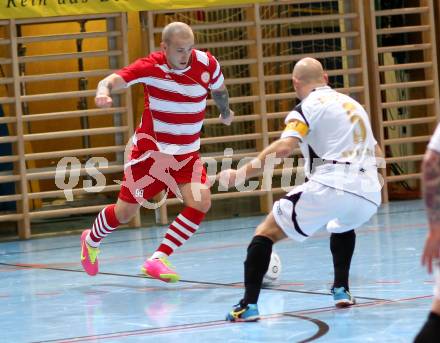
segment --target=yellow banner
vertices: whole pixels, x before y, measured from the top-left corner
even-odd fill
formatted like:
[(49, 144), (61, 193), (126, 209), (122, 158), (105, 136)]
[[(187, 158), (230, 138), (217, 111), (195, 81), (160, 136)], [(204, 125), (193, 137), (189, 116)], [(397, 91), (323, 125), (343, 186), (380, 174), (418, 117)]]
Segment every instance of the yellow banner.
[(252, 1), (248, 0), (0, 0), (2, 4), (0, 10), (0, 19), (24, 18), (43, 17), (72, 15), (85, 14), (102, 13), (136, 11), (153, 10), (171, 10), (209, 7), (214, 6), (226, 6), (253, 3), (257, 3), (270, 2), (270, 0), (256, 0)]

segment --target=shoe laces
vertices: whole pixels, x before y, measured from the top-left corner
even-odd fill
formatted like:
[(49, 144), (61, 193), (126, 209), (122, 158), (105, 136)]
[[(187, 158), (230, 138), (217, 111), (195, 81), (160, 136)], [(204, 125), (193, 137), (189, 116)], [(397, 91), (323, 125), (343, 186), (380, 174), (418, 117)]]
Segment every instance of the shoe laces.
[[(350, 294), (348, 290), (344, 287), (343, 286), (341, 287), (334, 287), (331, 289), (331, 293), (334, 295), (336, 292), (337, 289), (338, 291), (338, 293), (346, 293)], [(342, 287), (342, 291), (340, 291), (341, 289)]]
[(169, 261), (166, 257), (162, 257), (158, 259), (166, 266), (171, 269), (174, 269), (174, 267)]
[(243, 313), (247, 311), (248, 307), (249, 306), (243, 306), (240, 304), (238, 304), (234, 306), (233, 311), (231, 311), (231, 315), (235, 318), (240, 318), (240, 317)]
[(241, 301), (237, 304), (233, 306), (235, 312), (236, 311), (240, 311), (244, 310), (244, 311), (248, 309), (248, 305), (243, 302), (243, 300), (239, 300)]
[(90, 246), (86, 243), (87, 248), (89, 257), (91, 263), (94, 264), (98, 255), (100, 252), (99, 248), (95, 248)]

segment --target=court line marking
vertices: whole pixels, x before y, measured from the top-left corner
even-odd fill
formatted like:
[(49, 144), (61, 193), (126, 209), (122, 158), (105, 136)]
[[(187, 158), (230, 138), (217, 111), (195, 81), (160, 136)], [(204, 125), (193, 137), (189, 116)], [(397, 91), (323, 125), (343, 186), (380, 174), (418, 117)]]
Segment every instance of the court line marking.
[[(0, 262), (1, 265), (23, 269), (37, 269), (61, 271), (80, 272), (84, 272), (79, 269), (74, 269), (62, 268), (61, 266), (77, 265), (77, 262), (63, 263), (52, 264), (33, 264), (11, 263), (4, 263)], [(240, 284), (242, 282), (226, 284), (221, 283), (186, 280), (180, 280), (181, 283), (208, 285), (227, 287), (244, 288)], [(241, 246), (248, 244), (246, 243), (237, 243), (235, 244), (231, 244), (220, 246), (215, 246), (203, 248), (186, 249), (185, 251), (181, 251), (180, 253), (188, 253), (198, 251), (208, 251)], [(277, 291), (303, 294), (324, 295), (332, 295), (329, 293), (322, 292), (304, 291), (287, 289), (283, 289), (271, 287), (263, 287), (263, 289), (267, 289)], [(412, 228), (416, 228), (425, 224), (417, 224), (387, 226), (388, 231), (398, 231)], [(103, 275), (129, 277), (137, 277), (139, 278), (152, 279), (142, 275), (120, 274), (116, 273), (100, 272)], [(373, 227), (361, 229), (358, 233), (365, 234), (377, 232), (378, 227)], [(385, 301), (388, 299), (375, 298), (358, 296), (355, 298), (366, 300), (378, 300)], [(328, 237), (325, 233), (314, 235), (314, 239), (318, 239)], [(118, 260), (124, 260), (138, 258), (137, 256), (118, 258)], [(214, 230), (209, 232), (203, 232), (200, 234), (205, 234), (214, 233)], [(233, 231), (246, 229), (245, 227), (240, 229), (233, 229), (227, 231)], [(116, 258), (110, 258), (106, 260), (108, 261), (114, 260)]]
[[(210, 328), (227, 325), (239, 325), (241, 322), (233, 323), (224, 320), (217, 320), (213, 321), (208, 321), (204, 322), (175, 325), (153, 328), (133, 330), (121, 331), (112, 333), (66, 338), (41, 341), (36, 341), (32, 343), (47, 343), (54, 342), (58, 343), (77, 342), (125, 337), (130, 336), (137, 336), (149, 334), (167, 334), (172, 332), (179, 331), (203, 328)], [(284, 317), (294, 317), (302, 319), (309, 318), (305, 316), (307, 311), (315, 311), (324, 310), (324, 312), (331, 310), (341, 310), (333, 306), (329, 307), (314, 308), (307, 310), (303, 310), (284, 312), (270, 315), (262, 316), (260, 320), (274, 319)], [(317, 339), (322, 336), (322, 332), (319, 331), (311, 337), (301, 342), (310, 342), (311, 338)], [(315, 321), (319, 321), (318, 319), (314, 319)], [(327, 324), (321, 321), (323, 323), (328, 326)], [(328, 330), (324, 332), (327, 333)]]
[[(58, 247), (32, 250), (24, 251), (19, 251), (3, 252), (0, 256), (5, 255), (13, 255), (33, 253), (40, 252), (51, 251), (63, 249), (75, 249), (79, 247), (77, 245), (73, 246), (66, 246)], [(255, 229), (256, 226), (252, 226), (248, 227), (240, 227), (227, 230), (201, 231), (200, 230), (195, 233), (194, 236), (198, 235), (202, 235), (214, 233), (236, 231), (252, 229)], [(106, 245), (116, 244), (137, 241), (144, 241), (157, 240), (157, 237), (147, 237), (139, 239), (120, 240), (114, 241), (107, 241)], [(377, 216), (381, 215), (385, 215), (404, 213), (411, 213), (425, 211), (424, 209), (417, 209), (408, 211), (404, 210), (391, 212), (376, 213)], [(356, 233), (360, 233), (367, 230), (376, 231), (382, 227), (382, 225), (377, 225), (379, 226), (360, 228)], [(157, 226), (150, 228), (156, 230), (162, 228), (161, 226)], [(427, 226), (427, 222), (420, 224), (420, 223), (416, 225), (420, 226)], [(393, 226), (387, 226), (387, 229), (393, 230)], [(36, 239), (43, 239), (52, 238), (54, 237), (44, 237)], [(314, 238), (319, 237), (319, 233), (311, 237)], [(10, 243), (12, 242), (0, 242), (0, 246), (3, 243)], [(250, 217), (253, 218), (262, 217), (260, 216)]]
[[(208, 251), (248, 245), (250, 241), (244, 241), (246, 242), (223, 245), (218, 245), (202, 248), (187, 248), (184, 250), (179, 251), (179, 253), (186, 253), (204, 251)], [(4, 256), (26, 254), (68, 249), (79, 249), (79, 242), (78, 245), (72, 246), (56, 247), (37, 250), (6, 252), (0, 254), (0, 257)], [(417, 224), (395, 225), (389, 225), (385, 227), (386, 231), (398, 231), (418, 228), (427, 227), (427, 223), (415, 223)], [(356, 235), (362, 235), (379, 232), (383, 228), (382, 224), (369, 227), (361, 228), (356, 231)], [(205, 232), (197, 232), (193, 235), (202, 235), (221, 232), (225, 232), (245, 230), (253, 229), (256, 227), (252, 226), (250, 227), (240, 228), (228, 230), (220, 230)], [(108, 245), (138, 241), (158, 240), (157, 238), (149, 237), (148, 238), (134, 239), (130, 240), (112, 241), (107, 242), (104, 244)], [(310, 238), (312, 240), (326, 238), (328, 237), (328, 233), (324, 232), (319, 232)], [(124, 257), (129, 260), (140, 256)], [(112, 261), (116, 258), (108, 258), (104, 260)]]
[[(234, 243), (221, 245), (217, 245), (200, 248), (189, 248), (179, 251), (180, 254), (186, 254), (196, 252), (219, 251), (217, 250), (246, 246), (248, 245), (248, 241), (240, 243)], [(6, 263), (3, 264), (13, 266), (17, 265), (26, 266), (41, 266), (60, 270), (64, 267), (75, 266), (79, 264), (76, 262), (66, 262), (46, 264), (23, 264), (17, 262), (8, 264)], [(388, 226), (386, 231), (398, 231), (418, 228), (426, 226), (423, 224), (418, 223), (416, 224), (398, 225)], [(133, 259), (144, 258), (143, 254), (134, 256), (114, 257), (102, 258), (101, 261), (109, 262), (116, 261), (120, 262)], [(367, 227), (358, 231), (356, 235), (367, 235), (373, 233), (377, 233), (380, 229), (380, 227), (375, 226), (373, 227)], [(328, 233), (319, 233), (310, 238), (320, 240), (318, 239), (328, 238)], [(65, 246), (60, 248), (51, 248), (46, 250), (52, 250), (65, 249)], [(200, 234), (206, 234), (210, 232), (203, 232)], [(76, 246), (71, 248), (80, 249)], [(284, 243), (288, 243), (292, 241), (286, 241)], [(29, 252), (23, 252), (23, 254), (27, 254)], [(235, 231), (236, 229), (228, 231)], [(39, 252), (38, 250), (33, 252)], [(245, 229), (243, 228), (239, 230)], [(9, 254), (5, 254), (4, 256)]]
[[(4, 252), (0, 254), (0, 256), (15, 255), (33, 253), (44, 252), (49, 251), (69, 249), (78, 249), (79, 243), (78, 245), (60, 246), (58, 247), (39, 249), (23, 251), (18, 251)], [(155, 240), (160, 240), (156, 237), (146, 237), (144, 238), (140, 238), (124, 240), (106, 241), (105, 245), (109, 245), (130, 242), (146, 241)], [(197, 231), (193, 236), (200, 235), (223, 232), (227, 232), (244, 230), (255, 229), (255, 226), (251, 226), (249, 227), (242, 227), (226, 230), (202, 231), (201, 232)], [(47, 239), (48, 237), (43, 238), (37, 238), (40, 239)], [(0, 244), (7, 244), (4, 242), (0, 242)], [(160, 229), (158, 226), (154, 229)], [(148, 229), (153, 229), (152, 227)], [(12, 242), (7, 242), (8, 243)]]
[[(196, 323), (185, 324), (154, 328), (143, 329), (122, 331), (111, 333), (56, 339), (40, 341), (35, 341), (32, 343), (53, 343), (82, 342), (94, 340), (99, 340), (117, 338), (132, 336), (139, 336), (149, 334), (165, 334), (187, 330), (205, 328), (212, 328), (225, 325), (240, 325), (240, 323), (231, 323), (224, 320), (217, 320), (215, 321), (211, 321)], [(284, 317), (294, 317), (299, 318), (304, 317), (309, 314), (313, 314), (338, 311), (347, 311), (354, 308), (360, 308), (386, 305), (410, 301), (414, 301), (434, 297), (431, 295), (425, 295), (416, 297), (396, 299), (397, 300), (375, 301), (366, 303), (356, 304), (350, 307), (342, 309), (339, 309), (333, 306), (284, 312), (270, 315), (263, 315), (260, 320), (274, 319)], [(258, 325), (256, 324), (243, 323), (246, 325)], [(303, 340), (303, 343), (311, 341), (309, 340)]]
[[(86, 273), (82, 270), (62, 268), (50, 267), (46, 266), (43, 264), (13, 264), (0, 262), (0, 265), (20, 268), (25, 269), (35, 269), (57, 271), (71, 272), (82, 273)], [(202, 285), (217, 286), (243, 289), (244, 287), (241, 282), (229, 283), (224, 283), (203, 281), (199, 281), (180, 279), (179, 283), (195, 284)], [(266, 286), (261, 289), (276, 291), (291, 293), (307, 294), (318, 295), (323, 295), (330, 296), (331, 293), (324, 292), (306, 291), (286, 289), (273, 287), (268, 287)], [(100, 275), (112, 276), (125, 277), (137, 278), (151, 280), (155, 280), (154, 278), (148, 277), (142, 274), (124, 274), (120, 273), (100, 272)], [(356, 296), (357, 299), (379, 301), (389, 301), (388, 299), (374, 298), (368, 297)], [(180, 290), (177, 287), (176, 290)]]
[(321, 320), (302, 315), (298, 315), (286, 313), (282, 316), (288, 317), (292, 317), (297, 318), (311, 322), (316, 325), (318, 329), (316, 333), (310, 337), (302, 340), (297, 343), (306, 343), (311, 342), (326, 335), (329, 331), (330, 329), (329, 325), (325, 322)]

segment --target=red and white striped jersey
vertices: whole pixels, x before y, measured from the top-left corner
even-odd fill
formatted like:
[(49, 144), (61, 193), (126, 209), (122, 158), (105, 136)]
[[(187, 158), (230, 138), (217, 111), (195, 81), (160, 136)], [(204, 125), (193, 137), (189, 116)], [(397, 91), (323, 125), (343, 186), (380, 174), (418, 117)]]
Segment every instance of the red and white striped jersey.
[[(120, 76), (127, 82), (127, 87), (137, 83), (142, 83), (144, 88), (145, 105), (140, 125), (136, 130), (133, 140), (135, 145), (134, 149), (139, 151), (158, 150), (173, 155), (180, 155), (200, 150), (200, 133), (205, 115), (206, 103), (208, 91), (217, 89), (223, 84), (224, 78), (218, 61), (210, 53), (193, 49), (188, 67), (182, 70), (172, 69), (167, 63), (165, 52), (160, 51), (152, 53), (148, 57), (142, 58), (116, 72)], [(156, 140), (158, 147), (154, 147), (147, 139), (140, 139), (147, 134)]]

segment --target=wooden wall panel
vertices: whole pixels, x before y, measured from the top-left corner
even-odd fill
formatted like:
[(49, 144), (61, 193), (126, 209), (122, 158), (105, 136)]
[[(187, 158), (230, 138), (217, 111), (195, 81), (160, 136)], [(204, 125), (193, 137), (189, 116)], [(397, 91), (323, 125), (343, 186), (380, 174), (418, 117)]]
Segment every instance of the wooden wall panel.
[[(231, 158), (233, 167), (244, 157), (251, 158), (279, 136), (283, 127), (283, 119), (297, 102), (291, 83), (291, 71), (297, 60), (306, 56), (318, 58), (327, 70), (333, 87), (359, 100), (370, 114), (376, 137), (386, 156), (384, 200), (419, 195), (420, 183), (420, 163), (428, 141), (439, 118), (438, 46), (436, 40), (440, 11), (438, 3), (432, 0), (413, 0), (381, 2), (370, 0), (289, 0), (281, 2), (189, 10), (143, 12), (129, 15), (128, 24), (125, 15), (118, 14), (9, 21), (0, 21), (0, 103), (5, 113), (0, 119), (0, 124), (8, 125), (10, 135), (0, 137), (0, 143), (12, 143), (13, 153), (0, 156), (0, 163), (14, 163), (11, 172), (0, 172), (0, 183), (15, 183), (16, 194), (0, 196), (0, 203), (15, 202), (17, 211), (0, 211), (0, 222), (17, 221), (21, 239), (30, 237), (32, 219), (96, 212), (107, 202), (113, 202), (119, 187), (111, 182), (96, 198), (96, 203), (83, 205), (87, 195), (81, 184), (73, 189), (75, 203), (57, 205), (65, 195), (54, 186), (55, 164), (64, 156), (76, 156), (84, 161), (91, 156), (104, 156), (111, 160), (110, 166), (101, 170), (112, 179), (121, 176), (122, 167), (121, 152), (134, 126), (138, 124), (143, 106), (143, 95), (140, 86), (133, 89), (134, 123), (130, 91), (119, 94), (117, 107), (109, 110), (96, 109), (92, 103), (97, 81), (112, 71), (159, 47), (161, 31), (167, 23), (177, 20), (190, 24), (196, 33), (196, 48), (208, 49), (220, 60), (237, 120), (229, 128), (220, 124), (214, 103), (209, 100), (201, 148), (203, 159), (215, 162), (218, 171), (224, 155), (233, 152)], [(286, 191), (280, 187), (281, 169), (276, 169), (272, 188), (263, 185), (261, 177), (257, 189), (246, 192), (223, 192), (213, 187), (213, 200), (258, 198), (261, 212), (266, 214), (271, 208), (274, 200)], [(161, 223), (167, 223), (169, 207), (178, 203), (177, 199), (169, 199), (156, 215)], [(292, 172), (292, 183), (302, 172), (301, 165), (296, 162), (287, 169)], [(61, 31), (59, 36), (47, 35), (48, 26)], [(79, 78), (87, 79), (87, 87), (78, 90)], [(77, 39), (83, 39), (82, 52), (78, 52)], [(81, 31), (79, 22), (87, 19), (86, 29)], [(84, 71), (78, 72), (80, 56), (84, 63)], [(141, 28), (131, 24), (140, 17)], [(129, 56), (128, 41), (134, 45)], [(140, 224), (139, 215), (133, 224)]]
[(373, 53), (373, 67), (372, 76), (376, 93), (375, 112), (378, 122), (380, 143), (385, 153), (387, 165), (385, 180), (385, 189), (390, 199), (420, 197), (420, 171), (421, 163), (426, 147), (440, 114), (439, 99), (439, 84), (437, 62), (437, 51), (435, 33), (434, 4), (433, 0), (422, 0), (417, 4), (408, 1), (396, 2), (369, 2), (371, 36), (371, 45)]
[[(20, 238), (29, 238), (31, 234), (31, 223), (33, 219), (54, 217), (72, 214), (96, 212), (108, 203), (113, 201), (119, 186), (113, 183), (113, 179), (121, 179), (123, 166), (123, 150), (133, 131), (133, 121), (130, 92), (120, 92), (114, 99), (116, 107), (109, 110), (96, 109), (93, 100), (97, 83), (100, 79), (129, 62), (127, 42), (127, 14), (116, 14), (3, 21), (3, 36), (0, 41), (3, 55), (0, 60), (3, 72), (0, 82), (5, 86), (0, 102), (5, 109), (6, 116), (0, 122), (9, 124), (9, 136), (0, 137), (0, 143), (13, 142), (13, 154), (0, 157), (1, 162), (14, 164), (14, 170), (0, 174), (0, 183), (14, 182), (16, 194), (0, 196), (0, 203), (16, 202), (16, 213), (0, 213), (0, 223), (13, 220), (18, 221)], [(62, 157), (78, 158), (80, 178), (73, 188), (73, 201), (66, 201), (64, 193), (56, 184), (56, 167)], [(85, 189), (84, 182), (87, 178), (85, 164), (91, 157), (107, 157), (109, 165), (98, 170), (107, 175), (106, 187), (98, 195)], [(139, 223), (139, 215), (133, 223)]]

